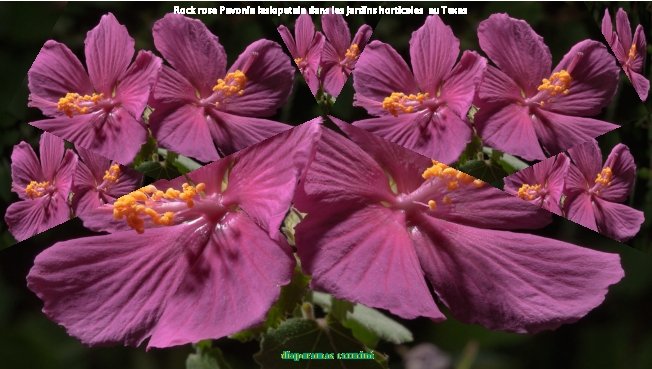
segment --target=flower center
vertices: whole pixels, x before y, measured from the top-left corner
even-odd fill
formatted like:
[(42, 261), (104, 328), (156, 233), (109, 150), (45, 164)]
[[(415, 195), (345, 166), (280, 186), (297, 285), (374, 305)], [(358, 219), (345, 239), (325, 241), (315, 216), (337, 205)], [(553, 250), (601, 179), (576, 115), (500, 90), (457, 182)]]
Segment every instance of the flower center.
[(103, 177), (103, 180), (108, 182), (115, 183), (118, 179), (120, 175), (121, 171), (120, 170), (120, 166), (117, 164), (112, 164), (109, 169), (105, 171), (105, 173)]
[(529, 184), (523, 184), (519, 189), (517, 193), (518, 197), (522, 199), (530, 201), (533, 200), (541, 195), (542, 185), (538, 184), (531, 185)]
[(103, 97), (103, 93), (94, 93), (91, 95), (81, 95), (77, 93), (67, 93), (64, 97), (60, 98), (57, 104), (57, 110), (65, 113), (68, 117), (72, 117), (73, 115), (86, 114), (92, 111), (92, 109), (98, 106)]
[(304, 69), (307, 65), (307, 61), (303, 58), (302, 57), (298, 57), (293, 60), (300, 69)]
[(573, 79), (570, 74), (567, 70), (561, 70), (552, 74), (549, 79), (543, 79), (541, 85), (538, 86), (538, 91), (547, 91), (549, 94), (549, 96), (556, 96), (560, 94), (567, 95)]
[[(480, 188), (484, 186), (484, 182), (456, 169), (435, 160), (432, 160), (433, 165), (425, 170), (422, 174), (423, 180), (433, 180), (440, 184), (444, 184), (447, 192), (458, 190), (462, 186), (467, 186), (471, 185), (476, 188)], [(438, 203), (435, 199), (429, 199), (427, 203), (428, 208), (432, 211), (436, 211)], [(452, 199), (447, 195), (443, 195), (440, 200), (443, 204), (448, 205), (452, 204)]]
[(630, 48), (628, 55), (628, 62), (630, 62), (634, 60), (636, 56), (637, 52), (637, 47), (635, 43), (633, 43)]
[(175, 213), (181, 210), (192, 208), (195, 204), (194, 200), (205, 190), (205, 183), (200, 183), (195, 186), (184, 183), (181, 191), (169, 187), (166, 191), (158, 190), (155, 186), (151, 185), (142, 188), (132, 192), (117, 199), (113, 205), (113, 217), (117, 220), (125, 219), (128, 225), (139, 233), (143, 233), (145, 226), (145, 218), (149, 217), (154, 225), (173, 225)]
[(595, 181), (594, 180), (595, 184), (605, 187), (609, 186), (613, 178), (613, 173), (611, 168), (609, 167), (604, 167), (599, 174), (597, 174)]
[[(247, 78), (244, 72), (240, 70), (236, 70), (236, 71), (228, 73), (223, 79), (218, 79), (216, 84), (213, 88), (213, 91), (219, 94), (221, 94), (222, 98), (227, 98), (235, 95), (242, 96), (244, 93), (245, 85), (246, 87)], [(219, 105), (219, 101), (214, 104)]]
[(35, 181), (31, 181), (25, 188), (25, 192), (28, 197), (32, 199), (38, 198), (43, 196), (48, 193), (51, 187), (49, 181), (39, 182)]
[(425, 100), (429, 98), (429, 93), (420, 93), (407, 95), (400, 92), (393, 92), (392, 94), (384, 99), (382, 103), (382, 108), (387, 111), (392, 115), (396, 117), (401, 113), (410, 113), (414, 112), (416, 108), (423, 104)]

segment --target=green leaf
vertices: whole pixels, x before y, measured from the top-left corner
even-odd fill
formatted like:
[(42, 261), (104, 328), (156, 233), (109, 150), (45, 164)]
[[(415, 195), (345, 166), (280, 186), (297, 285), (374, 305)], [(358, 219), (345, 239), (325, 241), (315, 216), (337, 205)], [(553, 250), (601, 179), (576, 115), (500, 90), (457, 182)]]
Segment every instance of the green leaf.
[(499, 165), (489, 160), (470, 160), (458, 168), (461, 171), (489, 183), (493, 186), (499, 188), (503, 189), (503, 177), (507, 176), (507, 172)]
[(491, 157), (493, 161), (499, 164), (507, 173), (507, 174), (511, 174), (515, 172), (523, 169), (529, 166), (529, 164), (513, 156), (488, 147), (483, 147), (483, 152)]
[(291, 246), (295, 246), (295, 228), (301, 221), (305, 217), (306, 213), (299, 212), (296, 208), (292, 207), (288, 212), (283, 222), (281, 229), (282, 232), (285, 236), (288, 242)]
[(164, 157), (167, 165), (176, 168), (181, 174), (185, 174), (189, 172), (197, 169), (201, 167), (201, 165), (195, 161), (185, 156), (179, 154), (175, 152), (160, 148), (157, 151), (160, 156)]
[(157, 146), (157, 142), (153, 137), (150, 132), (148, 135), (147, 140), (141, 147), (139, 152), (134, 159), (133, 162), (134, 167), (136, 167), (143, 163), (147, 161), (158, 160), (156, 156)]
[(145, 175), (155, 179), (172, 179), (177, 177), (181, 175), (177, 169), (173, 166), (169, 166), (166, 162), (152, 161), (147, 161), (142, 163), (134, 168)]
[[(339, 319), (344, 326), (352, 330), (354, 337), (364, 343), (369, 347), (376, 347), (379, 338), (396, 344), (411, 342), (413, 339), (412, 333), (405, 327), (399, 323), (377, 310), (360, 304), (354, 304), (351, 311), (346, 311), (346, 316)], [(311, 296), (312, 302), (322, 307), (326, 312), (332, 311), (332, 297), (327, 294), (319, 292), (312, 292)], [(337, 312), (334, 317), (337, 317)]]
[(186, 361), (186, 369), (231, 369), (231, 366), (226, 363), (221, 351), (218, 347), (213, 348), (211, 340), (203, 340), (194, 345), (196, 349), (196, 353), (190, 354)]
[[(336, 322), (327, 323), (325, 319), (309, 320), (298, 318), (293, 318), (284, 322), (276, 329), (265, 334), (261, 343), (261, 349), (254, 357), (255, 361), (260, 364), (262, 369), (291, 368), (329, 369), (333, 368), (352, 369), (378, 369), (387, 368), (387, 358), (379, 352), (367, 349), (364, 345), (353, 338), (350, 331)], [(346, 353), (355, 353), (360, 358), (354, 359), (345, 359), (339, 356)]]

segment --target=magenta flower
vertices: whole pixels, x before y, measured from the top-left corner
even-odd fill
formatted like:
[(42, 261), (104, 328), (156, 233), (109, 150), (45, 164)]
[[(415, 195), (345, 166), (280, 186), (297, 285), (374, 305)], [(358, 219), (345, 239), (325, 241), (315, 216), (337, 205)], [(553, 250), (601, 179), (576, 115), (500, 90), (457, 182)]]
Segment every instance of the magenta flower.
[(540, 160), (565, 150), (574, 145), (593, 138), (617, 128), (614, 124), (586, 117), (597, 115), (610, 101), (616, 90), (618, 79), (618, 69), (612, 57), (601, 43), (590, 40), (584, 40), (573, 46), (551, 73), (551, 53), (541, 37), (524, 21), (511, 18), (506, 14), (493, 14), (478, 26), (479, 45), (497, 67), (489, 66), (482, 83), (478, 89), (478, 98), (476, 104), (480, 109), (473, 120), (483, 140), (492, 147), (522, 157), (527, 160)]
[(535, 332), (577, 320), (602, 302), (609, 286), (623, 277), (618, 255), (599, 252), (558, 241), (528, 234), (514, 233), (508, 230), (541, 226), (549, 221), (551, 214), (439, 162), (429, 160), (342, 122), (337, 123), (360, 147), (332, 132), (323, 132), (315, 157), (307, 173), (302, 196), (298, 196), (296, 206), (309, 214), (296, 228), (296, 241), (303, 268), (312, 275), (311, 287), (332, 293), (336, 297), (387, 310), (404, 318), (423, 316), (436, 320), (444, 319), (429, 290), (426, 279), (430, 282), (438, 298), (458, 319), (496, 329), (520, 332)]
[(85, 54), (88, 72), (67, 46), (52, 40), (47, 41), (40, 51), (28, 73), (30, 96), (29, 106), (36, 107), (51, 118), (29, 123), (34, 126), (45, 130), (74, 143), (78, 147), (92, 150), (108, 158), (124, 164), (132, 160), (146, 139), (147, 131), (142, 122), (142, 114), (146, 106), (152, 86), (159, 72), (161, 61), (149, 52), (140, 50), (133, 62), (134, 42), (123, 25), (119, 24), (111, 13), (102, 16), (99, 24), (87, 34), (85, 42)]
[(323, 87), (326, 92), (332, 96), (337, 97), (352, 71), (360, 55), (372, 34), (372, 28), (365, 24), (360, 27), (352, 40), (349, 28), (343, 16), (334, 14), (326, 14), (321, 16), (321, 24), (325, 35), (327, 39), (321, 57), (321, 68), (320, 78), (323, 82)]
[(164, 66), (153, 93), (155, 110), (150, 119), (154, 135), (161, 145), (182, 154), (207, 162), (235, 152), (291, 128), (287, 125), (258, 117), (270, 117), (283, 105), (291, 90), (293, 75), (293, 70), (289, 60), (277, 43), (267, 40), (259, 40), (249, 45), (230, 68), (226, 70), (227, 56), (217, 37), (211, 33), (201, 21), (176, 14), (167, 14), (164, 18), (156, 22), (153, 28), (154, 44), (172, 68)]
[(111, 204), (119, 197), (135, 190), (141, 182), (142, 178), (141, 174), (127, 167), (125, 167), (93, 152), (82, 148), (76, 148), (80, 158), (75, 173), (72, 188), (73, 196), (72, 205), (75, 215), (83, 219), (94, 210), (104, 204)]
[[(261, 322), (272, 304), (279, 296), (281, 286), (289, 283), (295, 263), (291, 248), (281, 241), (279, 227), (290, 205), (299, 173), (305, 165), (320, 131), (320, 124), (312, 122), (205, 166), (188, 174), (189, 180), (181, 177), (171, 181), (160, 181), (118, 198), (113, 205), (103, 205), (95, 215), (95, 225), (104, 220), (104, 230), (110, 234), (59, 242), (37, 256), (27, 279), (29, 288), (44, 301), (44, 313), (86, 344), (93, 345), (112, 343), (139, 345), (149, 337), (148, 347), (164, 347), (223, 337)], [(122, 221), (122, 227), (115, 226), (116, 221)]]
[(562, 153), (542, 161), (504, 178), (504, 190), (509, 193), (529, 202), (561, 216), (562, 212), (560, 205), (564, 187), (564, 181), (567, 175), (570, 163), (567, 156)]
[(622, 204), (627, 198), (636, 178), (636, 168), (633, 157), (625, 145), (619, 144), (614, 147), (603, 166), (600, 149), (596, 141), (592, 140), (576, 146), (568, 151), (572, 161), (565, 184), (565, 193), (567, 197), (564, 206), (567, 218), (571, 220), (593, 230), (619, 241), (625, 241), (635, 236), (644, 220), (643, 212)]
[(614, 33), (609, 10), (606, 8), (602, 21), (602, 33), (625, 73), (634, 87), (640, 99), (644, 102), (647, 98), (650, 84), (643, 74), (647, 49), (646, 39), (643, 28), (640, 24), (636, 27), (633, 38), (632, 37), (630, 24), (627, 13), (620, 7), (616, 15), (616, 30)]
[(12, 186), (12, 191), (18, 194), (21, 201), (11, 204), (7, 209), (5, 215), (5, 221), (10, 232), (18, 241), (22, 241), (32, 236), (62, 223), (70, 219), (70, 209), (67, 202), (72, 182), (75, 165), (77, 164), (77, 156), (70, 150), (64, 149), (64, 140), (45, 132), (41, 135), (39, 144), (40, 162), (31, 146), (23, 141), (14, 147), (11, 158)]
[(476, 88), (486, 66), (485, 59), (470, 51), (465, 51), (456, 65), (456, 60), (459, 54), (459, 41), (453, 34), (451, 28), (445, 25), (438, 16), (429, 16), (423, 26), (413, 33), (410, 42), (410, 52), (413, 74), (401, 57), (390, 45), (377, 41), (370, 43), (360, 57), (353, 73), (355, 94), (355, 105), (363, 107), (375, 118), (358, 121), (353, 124), (397, 144), (445, 163), (453, 162), (457, 159), (471, 138), (472, 130), (466, 119)]
[(323, 34), (319, 32), (315, 32), (314, 25), (310, 16), (306, 14), (302, 14), (297, 19), (295, 25), (295, 36), (294, 38), (288, 28), (283, 25), (278, 27), (278, 31), (296, 64), (314, 96), (319, 91), (319, 77), (318, 79), (319, 66), (325, 41)]

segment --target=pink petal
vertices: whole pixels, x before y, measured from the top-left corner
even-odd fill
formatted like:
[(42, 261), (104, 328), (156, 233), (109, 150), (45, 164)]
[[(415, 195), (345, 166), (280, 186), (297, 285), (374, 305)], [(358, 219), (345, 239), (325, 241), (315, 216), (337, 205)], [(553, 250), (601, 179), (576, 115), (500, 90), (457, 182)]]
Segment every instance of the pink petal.
[(393, 179), (397, 186), (398, 193), (409, 193), (413, 191), (423, 183), (423, 179), (421, 175), (423, 171), (432, 165), (431, 160), (404, 148), (398, 145), (378, 137), (352, 125), (331, 116), (330, 119), (343, 131), (364, 151), (370, 155), (383, 170)]
[(322, 72), (323, 87), (326, 93), (336, 98), (340, 93), (348, 78), (346, 70), (338, 63), (328, 63), (324, 62), (325, 56), (326, 55), (332, 52), (329, 44), (326, 44), (324, 48), (324, 53), (322, 57)]
[(490, 105), (481, 105), (480, 110), (476, 113), (474, 122), (482, 138), (487, 145), (508, 153), (520, 156), (527, 160), (540, 160), (546, 158), (538, 141), (533, 122), (529, 114), (529, 108), (511, 103), (510, 104)]
[(619, 127), (617, 125), (599, 120), (555, 113), (541, 109), (537, 109), (537, 114), (533, 114), (535, 123), (534, 126), (542, 146), (551, 155), (553, 155), (570, 148), (580, 143), (585, 142)]
[(596, 223), (596, 218), (594, 205), (593, 204), (593, 197), (586, 192), (581, 192), (577, 193), (573, 193), (567, 194), (564, 207), (566, 210), (566, 217), (572, 221), (597, 232), (598, 230)]
[(624, 275), (617, 254), (602, 253), (563, 242), (537, 236), (500, 231), (477, 229), (430, 218), (412, 229), (411, 233), (422, 266), (436, 293), (456, 318), (464, 322), (480, 324), (488, 328), (521, 333), (532, 333), (556, 328), (562, 324), (574, 322), (603, 302), (609, 286), (619, 281)]
[(82, 185), (95, 186), (97, 181), (101, 182), (106, 170), (108, 170), (111, 164), (110, 160), (102, 156), (97, 154), (93, 151), (78, 147), (76, 149), (80, 159), (81, 159), (78, 164), (77, 173), (83, 175), (77, 180), (77, 174), (75, 176), (75, 185)]
[(401, 92), (407, 94), (419, 92), (417, 84), (409, 68), (401, 56), (389, 45), (378, 41), (374, 41), (365, 47), (358, 60), (353, 75), (353, 83), (356, 94), (354, 105), (364, 107), (370, 115), (383, 115), (388, 113), (382, 109), (381, 102), (393, 92)]
[(315, 33), (314, 25), (310, 16), (306, 14), (301, 14), (297, 19), (295, 23), (296, 47), (298, 56), (302, 57), (307, 55), (309, 50), (313, 44)]
[(307, 165), (308, 158), (313, 157), (316, 144), (321, 134), (321, 125), (316, 121), (312, 121), (280, 134), (264, 142), (249, 148), (234, 155), (234, 162), (228, 178), (228, 186), (224, 193), (224, 203), (234, 203), (240, 207), (274, 239), (294, 197), (294, 190), (300, 176)]
[(626, 200), (634, 184), (636, 177), (636, 167), (633, 156), (630, 152), (628, 147), (622, 144), (618, 144), (613, 148), (606, 161), (603, 167), (608, 167), (612, 170), (613, 178), (607, 187), (600, 191), (600, 197), (606, 200), (614, 202), (622, 202)]
[(154, 107), (158, 109), (158, 103), (195, 103), (198, 99), (195, 89), (186, 78), (173, 69), (167, 66), (162, 66), (160, 73), (153, 90), (152, 96), (155, 101)]
[(277, 43), (267, 40), (259, 40), (249, 45), (246, 49), (238, 58), (229, 71), (241, 70), (245, 73), (247, 80), (243, 95), (235, 95), (219, 108), (229, 113), (243, 116), (264, 117), (272, 115), (285, 103), (291, 91), (294, 74), (294, 70), (290, 60)]
[(637, 52), (636, 53), (634, 59), (631, 64), (633, 71), (638, 72), (642, 74), (644, 69), (647, 52), (647, 46), (645, 33), (642, 26), (639, 24), (636, 28), (633, 41), (636, 45)]
[(95, 151), (99, 154), (123, 164), (131, 162), (146, 139), (146, 131), (142, 123), (133, 118), (126, 110), (119, 107), (113, 109), (109, 115), (101, 111), (70, 117), (64, 116), (29, 123), (34, 126), (52, 133), (69, 141), (78, 146)]
[(334, 14), (325, 14), (321, 16), (321, 24), (323, 32), (328, 40), (328, 41), (334, 48), (339, 56), (344, 56), (351, 43), (351, 34), (347, 23), (342, 15)]
[[(385, 309), (404, 318), (412, 318), (423, 316), (439, 321), (446, 319), (436, 306), (426, 284), (412, 243), (407, 233), (404, 215), (379, 205), (373, 205), (341, 213), (335, 213), (326, 209), (322, 212), (310, 213), (296, 228), (296, 243), (302, 266), (312, 276), (311, 288), (328, 292), (339, 298), (361, 303), (368, 306)], [(365, 262), (360, 264), (363, 257)]]
[(195, 255), (195, 262), (187, 265), (183, 278), (176, 291), (166, 301), (165, 308), (152, 332), (152, 337), (147, 347), (165, 347), (196, 342), (210, 338), (216, 339), (240, 331), (264, 320), (267, 312), (271, 306), (278, 298), (281, 286), (289, 283), (295, 263), (290, 249), (273, 242), (255, 223), (242, 213), (229, 213), (212, 232), (208, 244)]
[(440, 107), (436, 113), (429, 110), (419, 111), (415, 113), (401, 114), (396, 117), (390, 115), (386, 116), (358, 121), (353, 124), (385, 139), (425, 156), (448, 164), (456, 161), (470, 140), (472, 131), (470, 125), (447, 107)]
[(598, 114), (611, 100), (615, 94), (619, 76), (619, 69), (614, 59), (603, 44), (592, 40), (585, 40), (573, 46), (556, 67), (554, 71), (567, 70), (572, 78), (568, 95), (561, 94), (554, 97), (543, 108), (560, 114), (590, 116)]
[(587, 188), (588, 183), (590, 188), (602, 168), (602, 155), (600, 149), (596, 140), (592, 139), (577, 145), (570, 148), (568, 152), (574, 164), (571, 168), (569, 174), (571, 187)]
[(444, 78), (452, 69), (459, 54), (459, 41), (454, 35), (451, 28), (443, 23), (439, 16), (428, 16), (424, 25), (414, 32), (410, 40), (410, 57), (413, 70), (416, 81), (421, 91), (435, 95), (441, 86)]
[(30, 94), (29, 106), (38, 108), (46, 115), (51, 116), (61, 114), (57, 109), (57, 101), (68, 93), (89, 94), (93, 92), (93, 88), (86, 72), (80, 61), (70, 50), (67, 46), (50, 39), (44, 44), (31, 67), (28, 73), (28, 83)]
[(622, 242), (629, 240), (638, 233), (644, 220), (644, 213), (625, 205), (603, 200), (600, 198), (595, 198), (596, 209), (595, 214), (598, 232), (604, 235)]
[(195, 158), (203, 162), (209, 162), (219, 158), (208, 127), (209, 124), (217, 124), (213, 121), (208, 119), (207, 113), (204, 108), (196, 106), (192, 104), (179, 105), (161, 106), (153, 112), (150, 118), (150, 122), (153, 134), (160, 145), (183, 155)]
[(295, 41), (293, 36), (289, 29), (286, 26), (282, 25), (277, 28), (279, 33), (291, 56), (294, 58), (300, 57), (297, 50)]
[(616, 36), (614, 30), (613, 32), (613, 27), (610, 14), (608, 8), (606, 8), (602, 19), (601, 25), (601, 29), (602, 33), (606, 40), (608, 45), (613, 49), (613, 46), (616, 41)]
[(18, 194), (19, 197), (24, 200), (29, 198), (25, 193), (25, 189), (31, 181), (42, 182), (47, 180), (43, 173), (40, 162), (31, 146), (27, 143), (23, 141), (13, 147), (11, 158), (12, 191)]
[(306, 211), (313, 205), (321, 207), (321, 203), (338, 204), (345, 204), (366, 203), (370, 201), (392, 201), (394, 197), (390, 188), (389, 179), (375, 161), (364, 151), (353, 143), (342, 136), (330, 130), (325, 129), (322, 133), (321, 139), (317, 145), (317, 150), (304, 182), (305, 193), (311, 197), (307, 203), (297, 203), (297, 207)]
[(543, 78), (548, 78), (550, 73), (552, 57), (548, 48), (541, 37), (533, 30), (527, 22), (509, 17), (507, 14), (493, 14), (486, 20), (480, 23), (478, 30), (478, 35), (480, 47), (499, 68), (515, 81), (527, 96), (535, 95)]
[(47, 132), (42, 132), (39, 142), (39, 149), (40, 159), (44, 177), (48, 180), (52, 180), (54, 179), (61, 164), (61, 162), (65, 152), (64, 141), (60, 138)]
[(113, 92), (117, 85), (119, 80), (124, 74), (127, 69), (134, 54), (134, 39), (131, 38), (125, 26), (121, 25), (111, 13), (103, 15), (98, 25), (87, 33), (85, 41), (85, 50), (86, 62), (90, 79), (94, 87), (95, 91), (103, 93), (108, 96), (112, 96)]
[(214, 121), (208, 120), (209, 129), (215, 143), (220, 151), (224, 155), (228, 155), (292, 128), (293, 127), (279, 122), (269, 120), (239, 116), (211, 109), (210, 116)]
[(115, 98), (120, 101), (121, 105), (135, 118), (140, 120), (148, 101), (153, 84), (155, 83), (161, 68), (161, 59), (155, 56), (150, 51), (139, 51), (133, 63), (127, 71), (125, 76), (118, 84), (115, 90)]
[(641, 74), (631, 71), (628, 73), (626, 73), (631, 82), (641, 101), (646, 101), (648, 94), (650, 86), (650, 81)]
[(628, 51), (630, 46), (632, 43), (632, 35), (631, 28), (627, 13), (621, 8), (619, 8), (616, 14), (616, 31), (625, 51)]
[(322, 51), (324, 47), (326, 39), (320, 32), (317, 32), (309, 49), (305, 57), (307, 61), (307, 67), (301, 71), (302, 75), (306, 81), (313, 95), (317, 94), (319, 87), (318, 71), (321, 60)]
[(72, 203), (72, 207), (75, 215), (84, 221), (87, 215), (91, 213), (105, 203), (101, 197), (100, 192), (94, 188), (90, 187), (80, 187), (75, 189), (73, 198)]
[(65, 222), (70, 218), (70, 210), (66, 202), (67, 194), (63, 195), (55, 192), (52, 196), (48, 195), (32, 200), (19, 201), (10, 205), (6, 211), (4, 219), (9, 231), (18, 241), (22, 241), (28, 238)]
[(358, 45), (360, 50), (363, 50), (366, 45), (368, 42), (371, 36), (373, 31), (371, 27), (367, 24), (363, 24), (356, 32), (352, 41), (353, 44), (357, 44)]
[(500, 70), (493, 66), (488, 65), (482, 80), (477, 89), (477, 93), (482, 103), (500, 103), (504, 104), (522, 100), (520, 89), (512, 79)]
[(225, 75), (227, 58), (223, 47), (219, 42), (218, 37), (212, 34), (200, 20), (186, 17), (182, 15), (169, 13), (154, 24), (153, 31), (154, 43), (157, 49), (171, 65), (175, 69), (184, 77), (189, 80), (202, 97), (206, 97), (212, 93), (212, 87), (217, 83), (217, 79)]
[(441, 99), (445, 101), (447, 106), (457, 114), (461, 119), (465, 119), (473, 101), (474, 96), (476, 92), (476, 88), (481, 81), (486, 68), (486, 60), (474, 52), (470, 51), (465, 51), (462, 55), (461, 59), (443, 83), (441, 90)]

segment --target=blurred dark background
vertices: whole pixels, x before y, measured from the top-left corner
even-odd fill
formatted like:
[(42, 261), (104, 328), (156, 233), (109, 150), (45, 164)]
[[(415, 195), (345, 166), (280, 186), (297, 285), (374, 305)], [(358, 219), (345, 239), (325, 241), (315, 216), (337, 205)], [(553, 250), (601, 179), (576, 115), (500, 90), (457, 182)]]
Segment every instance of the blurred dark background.
[[(620, 253), (626, 273), (625, 279), (611, 289), (604, 304), (577, 323), (534, 336), (500, 333), (450, 320), (442, 324), (434, 324), (424, 319), (403, 322), (415, 334), (415, 342), (402, 347), (382, 343), (378, 350), (389, 354), (391, 368), (403, 368), (402, 357), (414, 344), (429, 342), (438, 346), (451, 363), (448, 367), (485, 369), (496, 368), (603, 368), (652, 369), (652, 260), (649, 231), (652, 214), (652, 141), (650, 126), (650, 104), (641, 103), (628, 80), (621, 74), (621, 85), (612, 103), (599, 118), (621, 124), (621, 128), (598, 139), (606, 155), (618, 141), (627, 144), (634, 154), (639, 171), (635, 190), (629, 205), (644, 211), (648, 218), (640, 234), (627, 245), (617, 243), (560, 218), (541, 234), (593, 248)], [(152, 24), (175, 6), (218, 6), (222, 3), (143, 3), (61, 2), (57, 3), (0, 3), (0, 130), (0, 147), (0, 210), (18, 198), (10, 190), (10, 154), (13, 146), (23, 139), (36, 147), (40, 132), (26, 123), (43, 117), (37, 109), (27, 108), (27, 72), (44, 41), (51, 39), (65, 43), (83, 60), (83, 42), (87, 31), (95, 26), (103, 13), (112, 12), (136, 40), (136, 48), (153, 49), (151, 30)], [(3, 222), (0, 226), (0, 369), (151, 369), (184, 368), (186, 356), (193, 350), (189, 346), (146, 352), (144, 348), (86, 348), (41, 314), (41, 302), (25, 287), (25, 277), (37, 253), (56, 242), (86, 234), (79, 221), (73, 220), (24, 242), (2, 250), (15, 242), (7, 232)], [(465, 3), (450, 3), (401, 3), (425, 8), (443, 5), (468, 8), (468, 15), (443, 15), (443, 20), (452, 27), (463, 49), (479, 50), (476, 34), (477, 24), (494, 12), (506, 12), (514, 17), (527, 20), (549, 45), (555, 65), (572, 45), (587, 37), (604, 42), (599, 26), (605, 6), (614, 14), (620, 6), (629, 12), (632, 25), (642, 23), (649, 41), (652, 22), (652, 4), (646, 3)], [(228, 16), (207, 15), (198, 17), (221, 39), (231, 63), (254, 39), (267, 38), (282, 43), (275, 28), (281, 23), (293, 27), (295, 16)], [(364, 22), (375, 27), (373, 38), (392, 44), (408, 61), (408, 43), (411, 33), (423, 23), (425, 16), (347, 16), (352, 33)], [(292, 124), (299, 124), (321, 113), (308, 89), (298, 75), (294, 91), (287, 104), (275, 118)], [(222, 338), (217, 343), (235, 369), (256, 367), (251, 358), (258, 346)], [(364, 110), (351, 106), (353, 92), (349, 81), (331, 112), (347, 122), (366, 117)], [(282, 5), (277, 3), (228, 3), (228, 7)], [(398, 5), (394, 3), (348, 3), (352, 5)], [(311, 3), (315, 6), (347, 5), (343, 3)]]

